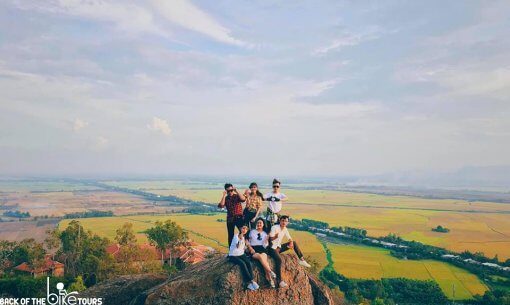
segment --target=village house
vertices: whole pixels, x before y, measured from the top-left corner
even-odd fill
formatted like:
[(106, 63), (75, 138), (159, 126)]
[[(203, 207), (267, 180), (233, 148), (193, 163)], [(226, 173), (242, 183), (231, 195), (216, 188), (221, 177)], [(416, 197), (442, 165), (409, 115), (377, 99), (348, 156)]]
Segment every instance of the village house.
[(46, 255), (44, 260), (41, 266), (36, 267), (32, 266), (26, 262), (24, 262), (17, 266), (13, 268), (16, 272), (30, 274), (35, 277), (42, 276), (50, 276), (48, 275), (59, 277), (64, 277), (64, 264), (53, 260), (50, 255)]
[[(213, 248), (209, 247), (190, 241), (182, 245), (178, 246), (174, 248), (171, 253), (169, 248), (165, 252), (163, 256), (163, 260), (165, 264), (168, 264), (171, 256), (174, 260), (179, 258), (182, 262), (190, 264), (195, 264), (200, 262), (204, 260), (209, 253), (213, 253), (215, 251)], [(139, 245), (139, 249), (147, 249), (150, 254), (149, 260), (161, 260), (161, 253), (155, 246), (148, 244), (143, 244)], [(121, 249), (119, 244), (111, 244), (106, 248), (106, 252), (110, 254), (115, 258), (118, 259), (119, 255)]]

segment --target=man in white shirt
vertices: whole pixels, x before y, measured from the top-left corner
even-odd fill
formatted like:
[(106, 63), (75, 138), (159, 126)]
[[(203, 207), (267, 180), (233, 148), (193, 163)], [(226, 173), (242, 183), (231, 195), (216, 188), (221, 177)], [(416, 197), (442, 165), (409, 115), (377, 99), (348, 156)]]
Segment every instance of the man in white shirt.
[(282, 202), (287, 200), (287, 196), (283, 193), (278, 193), (270, 192), (265, 195), (265, 201), (269, 201), (268, 206), (271, 211), (276, 214), (281, 212), (282, 207)]
[[(286, 282), (282, 280), (281, 275), (281, 258), (280, 254), (292, 248), (297, 255), (299, 259), (299, 264), (308, 268), (311, 267), (306, 261), (296, 241), (293, 241), (288, 231), (287, 226), (289, 222), (289, 217), (285, 215), (281, 215), (279, 219), (279, 224), (272, 226), (269, 236), (269, 240), (272, 242), (271, 246), (267, 250), (267, 254), (272, 257), (275, 263), (276, 273), (280, 288), (286, 287), (288, 286)], [(282, 241), (285, 236), (289, 241), (282, 244)]]
[(273, 191), (268, 193), (264, 196), (265, 200), (269, 202), (268, 207), (266, 213), (266, 221), (268, 221), (267, 227), (268, 229), (276, 223), (280, 215), (282, 208), (282, 202), (288, 201), (288, 197), (284, 194), (280, 192), (281, 182), (275, 178), (273, 181)]

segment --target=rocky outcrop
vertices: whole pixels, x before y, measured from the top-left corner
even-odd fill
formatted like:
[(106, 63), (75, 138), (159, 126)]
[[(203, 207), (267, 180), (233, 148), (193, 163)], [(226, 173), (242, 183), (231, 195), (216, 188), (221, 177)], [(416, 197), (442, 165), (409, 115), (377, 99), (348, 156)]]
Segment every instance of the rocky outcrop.
[(133, 304), (132, 301), (144, 295), (145, 291), (158, 285), (163, 283), (168, 280), (168, 276), (159, 274), (143, 274), (141, 275), (135, 275), (121, 276), (109, 281), (102, 282), (84, 291), (79, 294), (80, 297), (102, 297), (106, 304)]
[(290, 287), (275, 289), (270, 288), (263, 275), (263, 270), (259, 263), (254, 263), (255, 279), (260, 285), (259, 291), (248, 291), (243, 283), (239, 268), (231, 263), (223, 256), (217, 256), (201, 263), (189, 267), (168, 279), (162, 280), (160, 276), (150, 275), (143, 275), (124, 277), (98, 284), (84, 292), (83, 295), (94, 297), (103, 297), (105, 305), (208, 305), (212, 304), (219, 305), (227, 304), (234, 305), (333, 305), (333, 303), (330, 290), (313, 275), (309, 273), (297, 263), (297, 257), (290, 255), (283, 255), (282, 267), (283, 279), (288, 283)]

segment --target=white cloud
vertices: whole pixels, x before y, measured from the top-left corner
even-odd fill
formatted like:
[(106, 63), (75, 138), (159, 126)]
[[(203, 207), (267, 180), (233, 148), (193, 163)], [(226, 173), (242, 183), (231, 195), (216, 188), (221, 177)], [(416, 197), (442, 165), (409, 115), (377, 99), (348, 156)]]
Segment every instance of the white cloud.
[[(269, 6), (258, 3), (236, 2), (168, 1), (109, 0), (63, 1), (12, 0), (19, 4), (6, 10), (16, 17), (0, 21), (5, 38), (0, 44), (0, 161), (0, 172), (29, 173), (33, 171), (52, 173), (62, 164), (70, 164), (61, 172), (138, 173), (173, 172), (211, 174), (236, 172), (229, 164), (246, 164), (245, 173), (265, 173), (268, 166), (283, 174), (348, 174), (430, 166), (460, 166), (475, 162), (510, 163), (508, 85), (510, 79), (508, 41), (505, 24), (490, 22), (482, 26), (465, 28), (463, 10), (446, 11), (453, 19), (451, 23), (430, 25), (438, 11), (430, 4), (430, 11), (408, 17), (412, 3), (397, 6), (381, 5), (383, 11), (367, 14), (358, 12), (367, 4), (343, 4), (342, 8), (306, 3)], [(247, 41), (263, 46), (257, 49), (231, 48), (236, 45), (245, 46)], [(188, 45), (169, 43), (167, 36), (155, 37), (147, 34), (170, 35), (173, 41), (186, 41)], [(390, 37), (388, 27), (403, 29), (398, 36)], [(394, 16), (406, 12), (408, 23)], [(369, 27), (372, 21), (380, 23), (384, 28)], [(50, 162), (42, 156), (62, 156)], [(267, 146), (277, 146), (277, 150), (266, 150)], [(474, 119), (466, 124), (459, 119)], [(449, 32), (458, 25), (459, 31)]]
[(76, 132), (82, 129), (87, 126), (88, 126), (88, 122), (85, 121), (79, 118), (76, 118), (73, 123), (73, 130)]
[(317, 48), (312, 51), (312, 55), (317, 56), (321, 56), (325, 55), (330, 52), (340, 50), (345, 47), (355, 46), (367, 41), (376, 39), (381, 37), (384, 31), (379, 27), (375, 26), (367, 29), (361, 32), (357, 33), (345, 30), (343, 32), (340, 36), (332, 40), (332, 41), (325, 45)]
[(107, 144), (109, 141), (108, 139), (102, 136), (100, 136), (97, 138), (97, 142), (98, 144), (103, 146)]
[(220, 42), (233, 45), (242, 46), (248, 46), (248, 44), (233, 37), (230, 30), (222, 25), (211, 16), (187, 0), (175, 0), (171, 1), (159, 0), (153, 0), (152, 3), (157, 10), (159, 12), (167, 19), (171, 22), (190, 30), (200, 33)]
[(296, 92), (295, 97), (315, 97), (320, 95), (324, 92), (334, 87), (342, 81), (341, 77), (333, 79), (322, 81), (316, 81), (301, 83), (296, 87), (295, 92)]
[(380, 108), (377, 104), (372, 102), (368, 103), (356, 103), (353, 102), (349, 103), (319, 105), (307, 103), (295, 103), (293, 107), (289, 107), (289, 112), (292, 116), (300, 118), (321, 118), (338, 119), (342, 118), (355, 119), (367, 116), (368, 115), (373, 114), (380, 110)]
[(171, 130), (167, 121), (163, 119), (157, 117), (153, 117), (153, 119), (151, 123), (147, 124), (147, 128), (154, 131), (160, 132), (167, 136), (171, 134)]
[(109, 143), (110, 142), (108, 138), (101, 136), (99, 136), (95, 138), (95, 142), (91, 148), (94, 151), (100, 151), (105, 150)]
[(474, 61), (470, 58), (457, 57), (454, 63), (448, 62), (448, 59), (433, 60), (425, 61), (424, 64), (428, 66), (428, 69), (410, 66), (403, 68), (404, 74), (408, 74), (415, 75), (407, 80), (399, 79), (405, 82), (416, 80), (433, 83), (447, 90), (448, 95), (456, 97), (482, 96), (488, 99), (493, 98), (503, 100), (507, 100), (510, 93), (510, 57), (506, 54), (493, 58), (487, 58), (483, 61)]
[[(508, 50), (509, 41), (504, 22), (498, 18), (484, 18), (482, 13), (479, 20), (469, 25), (453, 29), (440, 34), (423, 38), (408, 58), (399, 64), (393, 75), (395, 80), (404, 84), (433, 84), (442, 90), (432, 94), (436, 97), (442, 97), (446, 100), (457, 101), (474, 96), (483, 97), (479, 102), (485, 102), (491, 99), (507, 100), (510, 93), (510, 58)], [(481, 11), (486, 11), (494, 6), (492, 4)]]
[(120, 31), (136, 34), (147, 32), (165, 36), (169, 36), (169, 30), (158, 27), (154, 21), (152, 13), (148, 10), (138, 5), (124, 2), (118, 2), (110, 0), (90, 0), (86, 1), (76, 0), (52, 0), (43, 2), (31, 1), (15, 2), (18, 7), (22, 9), (32, 9), (57, 14), (61, 14), (111, 23)]
[(468, 96), (472, 95), (506, 99), (510, 94), (510, 68), (499, 68), (483, 70), (478, 67), (475, 67), (479, 69), (462, 69), (451, 71), (438, 76), (435, 80), (440, 84), (450, 89), (450, 94), (457, 96)]
[(360, 43), (362, 40), (361, 36), (357, 35), (348, 34), (336, 39), (331, 42), (327, 45), (318, 48), (312, 51), (313, 56), (314, 55), (319, 55), (317, 56), (323, 55), (331, 51), (338, 50), (344, 47), (350, 46), (354, 46)]

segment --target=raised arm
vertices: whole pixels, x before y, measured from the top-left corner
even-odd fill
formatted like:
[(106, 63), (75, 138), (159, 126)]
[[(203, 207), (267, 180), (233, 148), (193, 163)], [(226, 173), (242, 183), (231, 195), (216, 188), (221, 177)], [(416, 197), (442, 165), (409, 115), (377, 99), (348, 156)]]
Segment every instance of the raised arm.
[(252, 220), (253, 221), (254, 221), (258, 218), (260, 214), (262, 209), (262, 204), (257, 210), (256, 214)]
[(225, 202), (226, 194), (227, 194), (226, 190), (224, 191), (223, 192), (222, 197), (218, 205), (218, 208), (222, 208), (225, 207)]
[(237, 189), (234, 189), (234, 192), (238, 194), (239, 197), (242, 202), (246, 201), (246, 196), (243, 194), (237, 191)]

